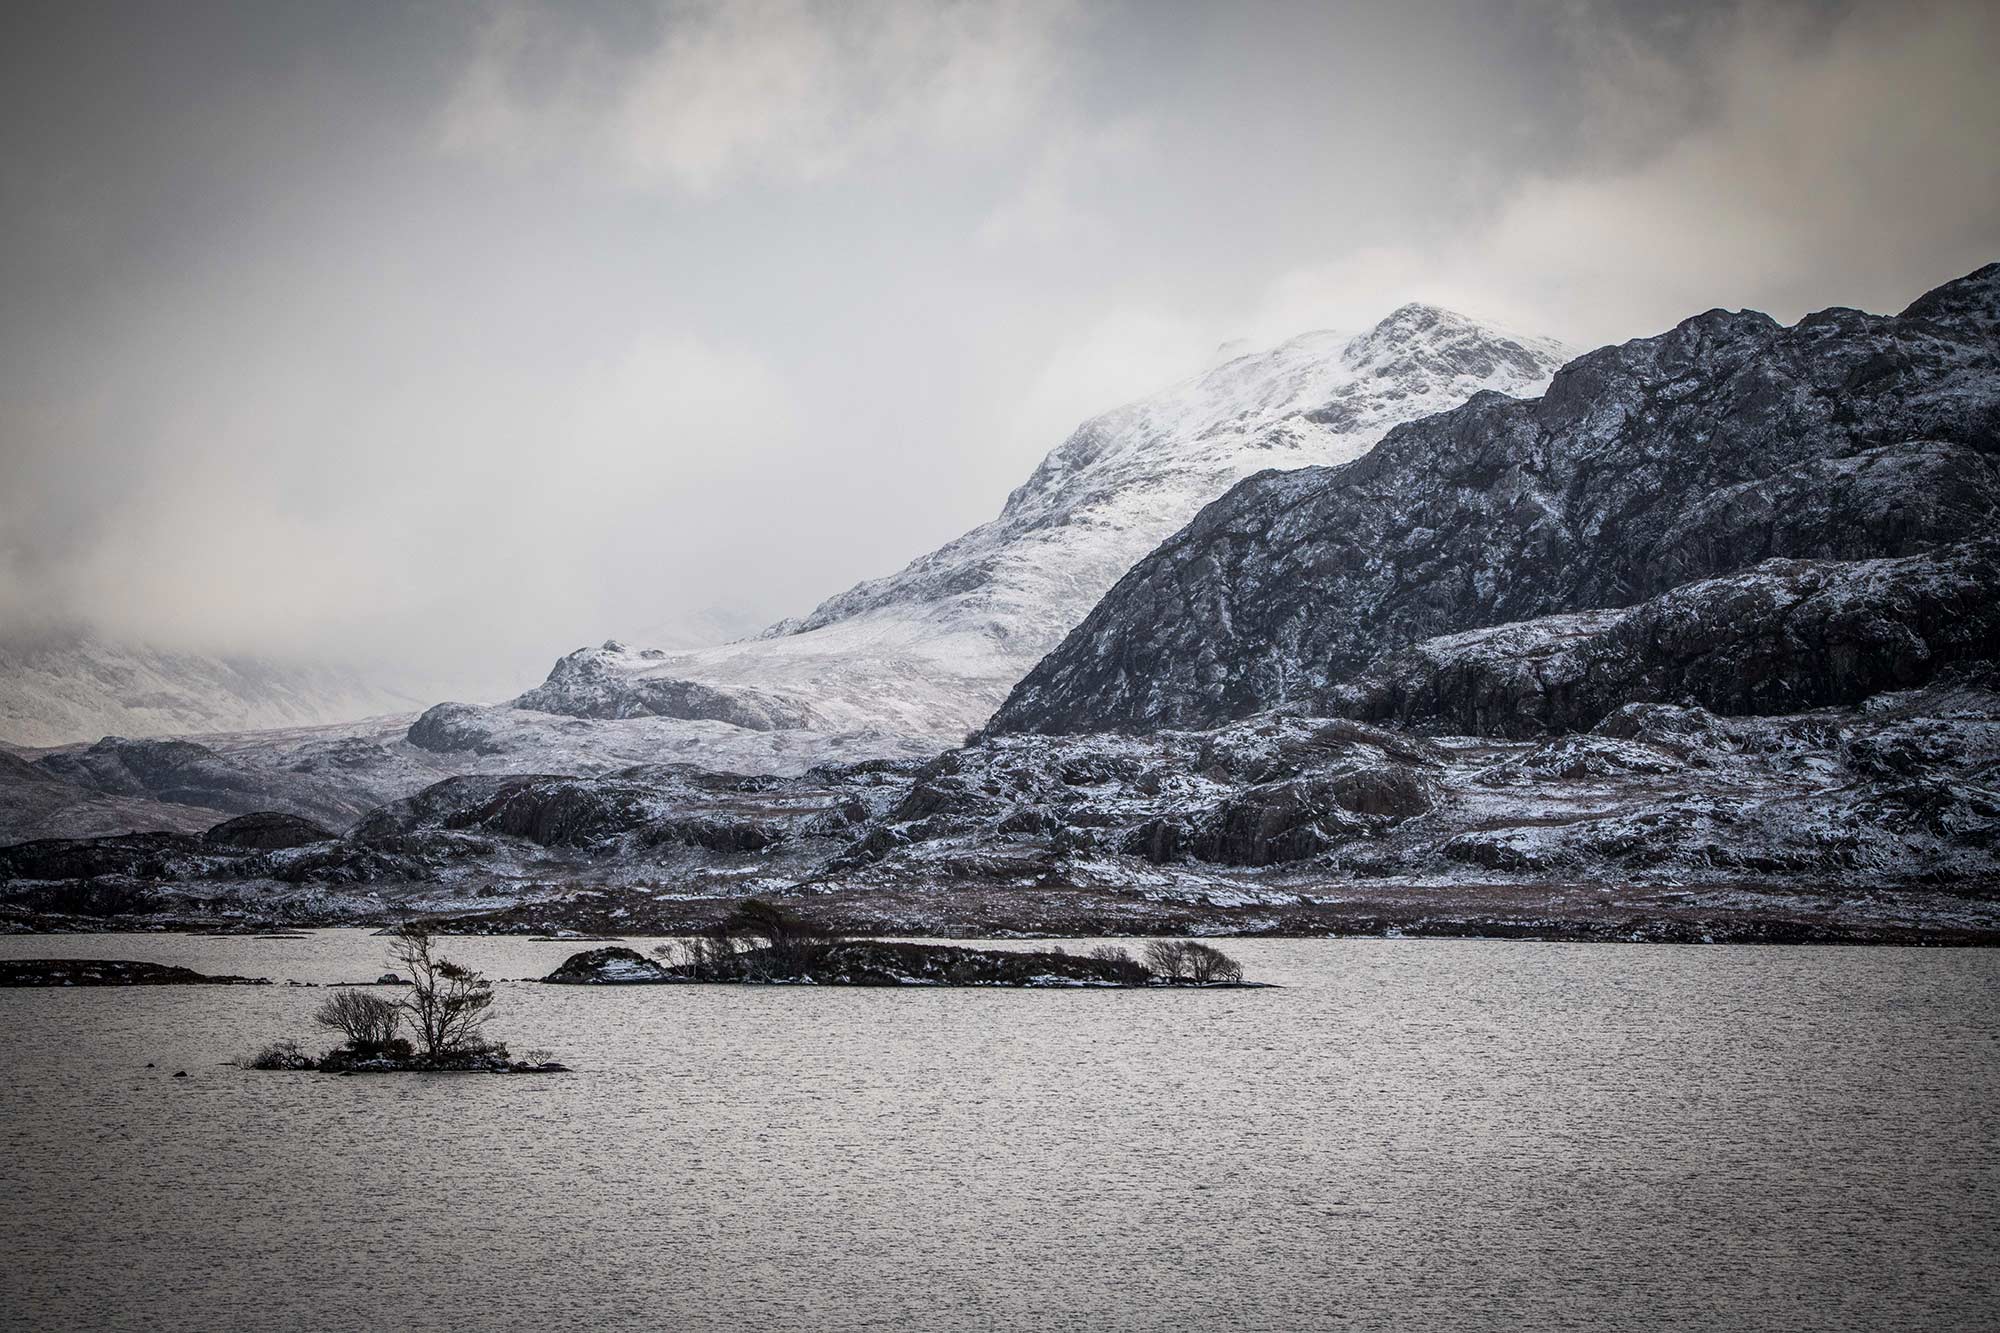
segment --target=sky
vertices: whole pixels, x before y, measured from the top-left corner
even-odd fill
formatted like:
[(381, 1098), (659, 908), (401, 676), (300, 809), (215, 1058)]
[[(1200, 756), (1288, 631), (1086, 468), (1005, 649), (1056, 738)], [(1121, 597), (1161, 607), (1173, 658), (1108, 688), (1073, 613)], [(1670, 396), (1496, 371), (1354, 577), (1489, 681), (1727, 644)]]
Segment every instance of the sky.
[(71, 622), (169, 647), (354, 663), (392, 682), (486, 698), (532, 685), (560, 652), (613, 635), (666, 643), (796, 615), (860, 579), (885, 574), (982, 520), (1081, 419), (1201, 370), (1225, 341), (1266, 345), (1314, 328), (1363, 329), (1404, 301), (1427, 300), (1581, 347), (1658, 332), (1710, 306), (1761, 308), (1784, 320), (1835, 303), (1886, 312), (2000, 255), (2000, 7), (1986, 2), (1599, 4), (1570, 0), (1225, 5), (1071, 0), (643, 0), (582, 4), (11, 3), (0, 28), (0, 634)]

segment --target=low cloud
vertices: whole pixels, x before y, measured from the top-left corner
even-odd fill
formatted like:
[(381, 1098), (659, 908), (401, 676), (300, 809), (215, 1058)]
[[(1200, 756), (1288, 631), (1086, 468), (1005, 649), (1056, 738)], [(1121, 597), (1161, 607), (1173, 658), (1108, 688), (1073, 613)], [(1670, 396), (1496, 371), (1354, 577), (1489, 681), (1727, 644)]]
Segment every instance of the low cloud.
[(561, 156), (608, 166), (630, 183), (709, 194), (743, 179), (815, 180), (910, 143), (960, 147), (990, 144), (1022, 126), (1040, 108), (1059, 69), (1074, 11), (1064, 0), (702, 0), (658, 6), (632, 50), (560, 7), (513, 5), (491, 19), (445, 113), (444, 138), (450, 148), (522, 161)]

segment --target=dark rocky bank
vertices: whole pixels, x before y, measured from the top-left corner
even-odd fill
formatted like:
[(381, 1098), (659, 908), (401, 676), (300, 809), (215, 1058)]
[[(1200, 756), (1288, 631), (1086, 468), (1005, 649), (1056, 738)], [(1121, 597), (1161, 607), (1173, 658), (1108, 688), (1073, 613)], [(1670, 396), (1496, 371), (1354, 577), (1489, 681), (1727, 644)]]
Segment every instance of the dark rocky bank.
[(1190, 986), (1243, 988), (1254, 984), (1240, 980), (1199, 982), (1160, 976), (1122, 949), (1108, 948), (1089, 954), (1048, 951), (983, 950), (964, 946), (871, 940), (845, 940), (800, 950), (758, 948), (739, 953), (719, 962), (677, 963), (651, 958), (623, 946), (576, 953), (542, 980), (550, 984), (597, 985), (656, 984), (792, 984), (880, 987), (913, 986), (968, 986), (1034, 988)]
[(205, 975), (184, 967), (123, 960), (43, 959), (0, 961), (0, 987), (61, 987), (171, 985), (269, 985), (269, 979)]

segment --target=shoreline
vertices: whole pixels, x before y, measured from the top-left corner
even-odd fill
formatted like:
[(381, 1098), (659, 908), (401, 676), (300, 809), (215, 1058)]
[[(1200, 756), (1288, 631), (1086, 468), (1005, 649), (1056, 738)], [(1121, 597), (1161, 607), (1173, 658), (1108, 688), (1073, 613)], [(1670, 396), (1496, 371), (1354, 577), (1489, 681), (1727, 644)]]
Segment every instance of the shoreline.
[[(1776, 922), (1739, 930), (1670, 929), (1655, 921), (1575, 928), (1494, 921), (1453, 921), (1364, 928), (1210, 930), (1194, 932), (1172, 930), (1108, 932), (1000, 930), (986, 933), (908, 929), (853, 932), (852, 939), (993, 944), (1030, 944), (1042, 941), (1125, 941), (1184, 936), (1205, 940), (1425, 941), (1685, 947), (1731, 946), (1956, 949), (2000, 949), (2000, 930), (1860, 927), (1846, 930)], [(91, 923), (44, 929), (0, 930), (0, 938), (41, 939), (98, 935), (130, 938), (173, 937), (277, 942), (309, 938), (300, 932), (277, 937), (260, 932), (218, 932), (204, 925), (112, 925)], [(542, 944), (616, 944), (632, 939), (687, 938), (697, 931), (635, 929), (625, 934), (562, 938), (509, 930), (465, 930), (438, 927), (439, 938), (509, 939)], [(297, 931), (379, 930), (375, 922), (333, 922), (296, 927)], [(372, 981), (340, 984), (375, 985)]]

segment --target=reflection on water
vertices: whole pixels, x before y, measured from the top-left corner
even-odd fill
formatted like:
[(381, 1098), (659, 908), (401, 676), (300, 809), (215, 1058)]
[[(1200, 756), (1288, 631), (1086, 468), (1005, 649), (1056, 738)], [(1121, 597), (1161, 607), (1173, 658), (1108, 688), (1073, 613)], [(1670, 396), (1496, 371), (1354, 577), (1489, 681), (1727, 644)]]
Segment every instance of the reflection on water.
[[(1229, 949), (1284, 990), (1164, 993), (501, 986), (495, 1027), (516, 1049), (549, 1046), (580, 1072), (556, 1078), (252, 1075), (219, 1063), (277, 1036), (312, 1037), (305, 1019), (325, 993), (300, 987), (0, 991), (7, 1066), (0, 1088), (0, 1326), (42, 1329), (1066, 1328), (1981, 1327), (2000, 1322), (2000, 952), (1633, 947), (1425, 941), (1239, 941)], [(139, 937), (0, 938), (0, 956), (118, 956), (309, 982), (371, 978), (384, 968), (383, 940), (322, 931), (302, 942)], [(447, 951), (501, 978), (540, 975), (577, 945), (466, 939)]]

